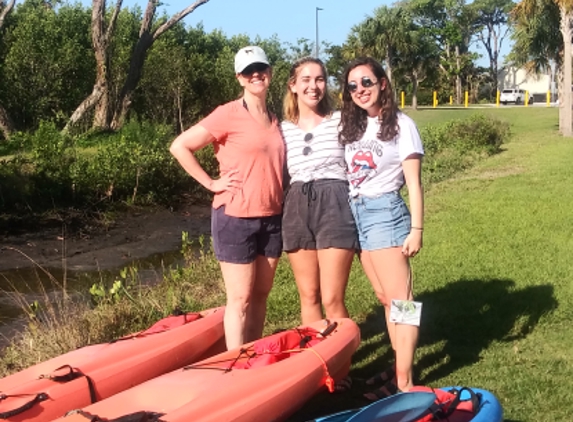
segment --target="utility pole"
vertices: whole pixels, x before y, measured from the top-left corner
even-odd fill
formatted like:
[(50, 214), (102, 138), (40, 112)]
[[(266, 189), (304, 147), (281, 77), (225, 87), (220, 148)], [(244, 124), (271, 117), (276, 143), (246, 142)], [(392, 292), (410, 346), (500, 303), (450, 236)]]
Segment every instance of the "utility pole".
[(315, 52), (315, 56), (318, 60), (319, 56), (319, 30), (318, 17), (318, 13), (320, 10), (324, 10), (322, 8), (316, 7), (316, 14), (315, 12), (316, 20), (316, 39)]

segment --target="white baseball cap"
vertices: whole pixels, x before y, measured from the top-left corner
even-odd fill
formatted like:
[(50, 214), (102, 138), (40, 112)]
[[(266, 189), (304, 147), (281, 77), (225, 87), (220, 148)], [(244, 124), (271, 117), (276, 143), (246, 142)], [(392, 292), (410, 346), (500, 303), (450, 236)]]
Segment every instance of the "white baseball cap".
[(236, 74), (239, 74), (250, 65), (256, 63), (264, 63), (262, 64), (270, 65), (267, 57), (263, 49), (257, 46), (248, 46), (239, 50), (235, 56), (235, 63), (234, 65)]

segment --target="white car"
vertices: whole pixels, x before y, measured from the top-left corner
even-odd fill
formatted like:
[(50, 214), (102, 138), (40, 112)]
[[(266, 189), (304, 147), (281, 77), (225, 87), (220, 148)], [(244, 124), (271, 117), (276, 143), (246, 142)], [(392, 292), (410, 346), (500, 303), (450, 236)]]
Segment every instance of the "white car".
[[(504, 89), (500, 95), (500, 101), (504, 106), (508, 103), (520, 104), (524, 104), (526, 96), (526, 91), (521, 89)], [(533, 104), (533, 97), (530, 93), (528, 104)]]

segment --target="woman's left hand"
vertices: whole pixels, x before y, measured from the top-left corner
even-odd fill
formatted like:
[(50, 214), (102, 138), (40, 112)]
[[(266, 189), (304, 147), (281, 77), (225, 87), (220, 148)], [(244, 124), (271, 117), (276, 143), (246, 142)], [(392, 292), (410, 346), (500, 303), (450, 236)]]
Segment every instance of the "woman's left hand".
[(419, 252), (422, 247), (423, 239), (422, 240), (423, 234), (422, 230), (417, 230), (413, 229), (410, 233), (405, 240), (402, 248), (402, 252), (405, 256), (410, 257), (414, 257)]

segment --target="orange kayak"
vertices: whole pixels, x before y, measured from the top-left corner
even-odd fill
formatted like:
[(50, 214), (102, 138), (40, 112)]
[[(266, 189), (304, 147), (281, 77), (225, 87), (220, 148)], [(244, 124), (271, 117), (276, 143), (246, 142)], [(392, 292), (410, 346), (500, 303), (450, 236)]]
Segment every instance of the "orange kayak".
[(84, 407), (142, 383), (153, 378), (225, 350), (223, 325), (224, 307), (199, 312), (169, 317), (161, 320), (147, 330), (133, 334), (109, 343), (87, 346), (38, 364), (0, 380), (0, 418), (15, 422), (22, 421), (35, 422), (50, 421), (63, 415), (70, 410)]
[(260, 421), (264, 422), (284, 420), (299, 408), (310, 398), (322, 389), (347, 375), (352, 357), (360, 342), (359, 328), (352, 320), (344, 318), (328, 321), (323, 320), (309, 326), (281, 332), (246, 345), (241, 348), (228, 351), (154, 379), (100, 402), (70, 413), (57, 422), (83, 422), (94, 420), (143, 422), (148, 421), (177, 422), (238, 421), (247, 422)]

